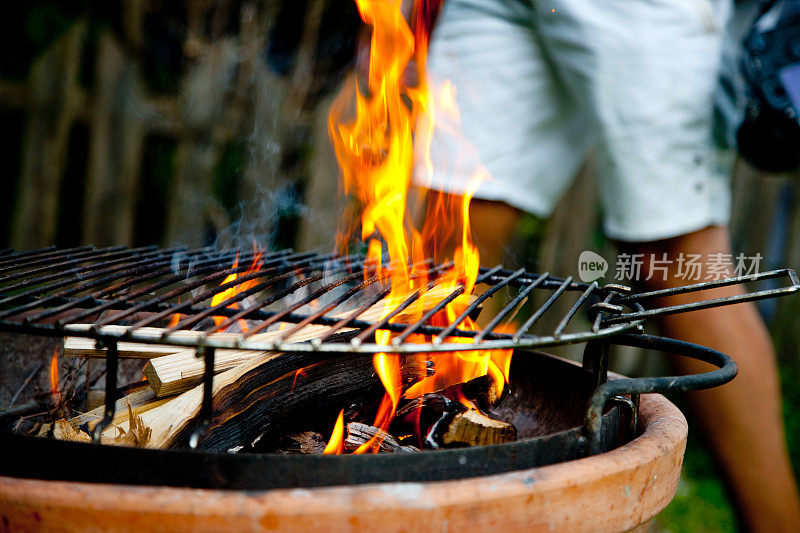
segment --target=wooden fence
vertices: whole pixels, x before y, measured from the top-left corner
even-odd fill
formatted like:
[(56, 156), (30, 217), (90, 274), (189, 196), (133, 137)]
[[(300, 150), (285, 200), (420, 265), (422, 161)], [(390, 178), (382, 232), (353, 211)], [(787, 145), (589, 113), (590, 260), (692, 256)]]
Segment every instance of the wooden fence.
[[(212, 236), (225, 233), (238, 216), (251, 222), (246, 232), (261, 235), (275, 233), (275, 217), (260, 214), (264, 203), (281, 202), (280, 191), (300, 187), (320, 206), (320, 213), (311, 212), (309, 221), (330, 215), (338, 181), (327, 143), (325, 99), (317, 101), (316, 53), (322, 16), (334, 6), (336, 1), (310, 0), (307, 4), (292, 70), (278, 74), (266, 66), (263, 53), (282, 2), (254, 1), (237, 3), (238, 31), (219, 37), (208, 36), (203, 26), (217, 7), (213, 2), (185, 1), (187, 26), (182, 46), (187, 66), (178, 87), (168, 94), (156, 94), (146, 88), (141, 63), (129, 46), (142, 38), (143, 0), (121, 1), (126, 30), (124, 37), (107, 28), (91, 37), (89, 20), (79, 19), (34, 60), (26, 81), (0, 80), (0, 108), (21, 111), (25, 115), (20, 168), (8, 239), (13, 248), (34, 248), (59, 242), (65, 213), (71, 214), (78, 242), (102, 245), (144, 242), (203, 244)], [(157, 141), (170, 145), (166, 192), (147, 182), (153, 169), (143, 169), (145, 154)], [(302, 224), (291, 232), (309, 246), (328, 244), (333, 237)], [(82, 85), (81, 69), (88, 54), (93, 71), (91, 87)], [(231, 175), (220, 181), (220, 169), (232, 151), (237, 155)], [(73, 169), (85, 169), (78, 180), (66, 181), (65, 176)], [(319, 153), (306, 149), (321, 146)], [(151, 219), (163, 220), (160, 228)], [(81, 134), (86, 142), (74, 141)]]
[[(20, 169), (8, 241), (14, 248), (33, 248), (56, 243), (65, 220), (80, 224), (73, 244), (88, 243), (99, 245), (148, 243), (200, 245), (212, 235), (223, 235), (237, 214), (252, 222), (243, 232), (275, 236), (276, 212), (287, 207), (282, 192), (293, 186), (303, 191), (302, 216), (295, 218), (283, 244), (303, 249), (331, 250), (342, 207), (337, 194), (338, 173), (325, 126), (330, 95), (318, 99), (317, 53), (324, 15), (338, 9), (337, 0), (308, 0), (299, 31), (296, 57), (289, 72), (277, 73), (266, 66), (262, 56), (283, 2), (249, 0), (236, 4), (236, 31), (218, 38), (207, 35), (203, 25), (219, 6), (212, 2), (186, 1), (187, 26), (182, 46), (188, 65), (175, 92), (160, 95), (146, 89), (141, 65), (128, 46), (142, 40), (144, 1), (122, 0), (127, 43), (109, 29), (102, 29), (89, 55), (93, 84), (86, 88), (80, 79), (89, 40), (89, 20), (79, 19), (35, 60), (26, 81), (0, 80), (0, 108), (23, 111), (25, 120)], [(788, 266), (800, 270), (800, 205), (797, 176), (770, 176), (740, 164), (735, 177), (732, 230), (736, 252), (765, 255), (767, 267)], [(598, 215), (594, 182), (590, 166), (580, 176), (543, 231), (536, 268), (566, 274), (575, 273), (580, 251), (597, 248)], [(800, 298), (789, 298), (767, 309), (782, 356), (796, 358), (800, 339)], [(156, 190), (144, 157), (153, 141), (165, 140), (172, 146), (167, 191)], [(244, 155), (236, 160), (235, 179), (220, 183), (218, 175), (233, 145)], [(69, 168), (85, 168), (82, 179), (64, 182)], [(86, 152), (75, 151), (74, 136), (85, 130)], [(234, 216), (229, 205), (241, 206)]]

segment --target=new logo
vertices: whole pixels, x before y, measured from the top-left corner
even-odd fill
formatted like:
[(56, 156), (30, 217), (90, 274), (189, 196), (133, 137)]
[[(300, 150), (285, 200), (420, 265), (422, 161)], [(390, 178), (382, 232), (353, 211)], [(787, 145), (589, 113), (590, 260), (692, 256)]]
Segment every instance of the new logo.
[(582, 252), (579, 257), (578, 268), (579, 277), (584, 282), (589, 283), (598, 279), (604, 276), (608, 269), (608, 263), (603, 257), (596, 253), (588, 250)]

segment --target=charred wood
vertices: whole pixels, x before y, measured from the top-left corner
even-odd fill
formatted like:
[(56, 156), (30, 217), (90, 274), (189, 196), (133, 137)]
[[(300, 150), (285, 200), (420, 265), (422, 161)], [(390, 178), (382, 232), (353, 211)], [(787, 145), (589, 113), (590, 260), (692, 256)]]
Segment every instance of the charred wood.
[(485, 445), (514, 441), (516, 437), (516, 429), (509, 423), (493, 419), (477, 409), (468, 408), (442, 394), (432, 393), (411, 400), (398, 410), (396, 420), (392, 428), (398, 432), (424, 435), (423, 446), (430, 448)]
[(414, 453), (422, 451), (414, 446), (405, 445), (401, 445), (388, 433), (376, 427), (356, 422), (350, 422), (347, 426), (347, 436), (344, 442), (344, 447), (346, 451), (351, 452), (355, 450), (378, 435), (379, 449), (380, 452), (394, 453)]
[(277, 449), (271, 450), (275, 453), (288, 454), (315, 455), (322, 455), (326, 444), (325, 440), (320, 433), (313, 431), (303, 431), (305, 432), (289, 433), (283, 437)]

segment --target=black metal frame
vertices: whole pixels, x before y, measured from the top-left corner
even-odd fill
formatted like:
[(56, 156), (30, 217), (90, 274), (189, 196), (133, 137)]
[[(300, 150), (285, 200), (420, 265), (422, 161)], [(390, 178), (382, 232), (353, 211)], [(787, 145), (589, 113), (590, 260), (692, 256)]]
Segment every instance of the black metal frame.
[(630, 396), (635, 418), (640, 394), (657, 393), (682, 392), (713, 388), (729, 382), (735, 377), (738, 371), (737, 363), (729, 356), (721, 352), (695, 344), (656, 336), (641, 334), (618, 334), (611, 339), (612, 344), (648, 349), (695, 359), (714, 365), (717, 369), (709, 372), (682, 376), (669, 376), (619, 379), (609, 381), (607, 377), (609, 344), (605, 341), (596, 341), (588, 344), (584, 354), (583, 365), (585, 369), (592, 371), (598, 386), (589, 402), (584, 428), (584, 438), (587, 439), (588, 453), (592, 454), (601, 453), (602, 414), (606, 405), (610, 400), (624, 396)]

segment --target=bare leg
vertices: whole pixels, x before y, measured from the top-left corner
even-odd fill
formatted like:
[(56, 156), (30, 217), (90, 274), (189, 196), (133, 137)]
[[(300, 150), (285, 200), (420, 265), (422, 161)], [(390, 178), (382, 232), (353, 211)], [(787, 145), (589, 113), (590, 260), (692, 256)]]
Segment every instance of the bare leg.
[[(506, 203), (472, 198), (469, 209), (471, 229), (473, 240), (480, 253), (480, 264), (484, 266), (501, 264), (506, 247), (513, 237), (522, 212)], [(417, 227), (422, 228), (427, 213), (423, 203), (437, 201), (437, 199), (446, 198), (445, 202), (452, 205), (460, 206), (461, 201), (460, 196), (440, 192), (433, 190), (422, 190), (414, 191), (414, 197), (410, 200), (412, 207), (411, 215), (415, 220)], [(446, 247), (445, 254), (452, 254), (452, 249), (454, 242), (443, 243)], [(427, 250), (428, 255), (433, 256), (435, 250)], [(420, 199), (426, 192), (428, 196), (425, 201)], [(455, 234), (456, 239), (461, 238)], [(437, 254), (443, 251), (437, 250)]]
[[(788, 532), (800, 531), (800, 499), (787, 454), (780, 408), (780, 394), (775, 355), (768, 334), (754, 304), (748, 303), (661, 318), (660, 325), (665, 335), (717, 349), (732, 356), (739, 363), (739, 374), (732, 382), (720, 388), (692, 393), (690, 400), (703, 430), (719, 459), (744, 525), (751, 531)], [(680, 253), (695, 254), (730, 253), (727, 228), (710, 227), (691, 234), (658, 242), (638, 244), (633, 247), (635, 252), (645, 254), (645, 261), (654, 253), (659, 260), (665, 251), (673, 262)], [(650, 290), (688, 284), (676, 275), (675, 262), (666, 280), (659, 274), (645, 283)], [(688, 373), (707, 370), (705, 363), (676, 359), (679, 371)], [(714, 297), (741, 293), (741, 288), (731, 287), (715, 291)], [(674, 296), (669, 303), (687, 302), (698, 299), (697, 295)]]
[(482, 265), (494, 266), (502, 263), (506, 247), (513, 237), (522, 212), (506, 203), (492, 201), (473, 199), (470, 206), (470, 221), (474, 241), (479, 250)]

